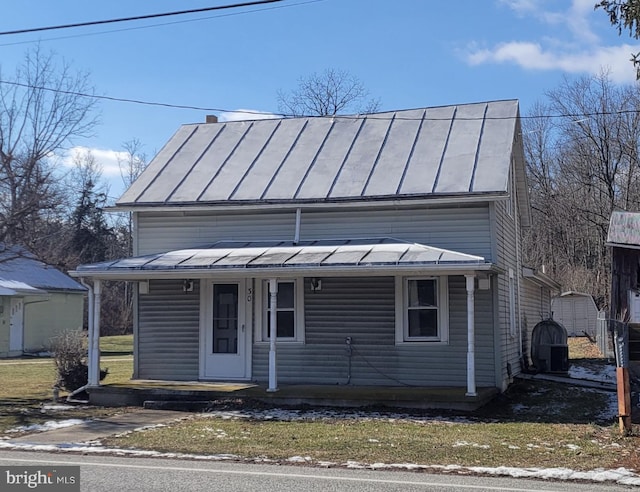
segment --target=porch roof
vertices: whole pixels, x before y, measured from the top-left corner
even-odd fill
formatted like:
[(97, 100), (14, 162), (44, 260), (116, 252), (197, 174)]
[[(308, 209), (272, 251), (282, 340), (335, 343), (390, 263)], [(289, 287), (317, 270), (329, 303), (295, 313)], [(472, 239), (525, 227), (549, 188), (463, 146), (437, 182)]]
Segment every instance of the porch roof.
[(70, 275), (78, 277), (113, 278), (136, 280), (157, 277), (204, 277), (213, 273), (237, 275), (250, 270), (252, 276), (280, 274), (320, 274), (376, 271), (381, 274), (399, 270), (431, 270), (442, 272), (499, 271), (497, 267), (482, 257), (420, 244), (407, 242), (391, 238), (376, 238), (372, 239), (349, 239), (300, 241), (296, 243), (289, 241), (257, 241), (253, 242), (221, 241), (205, 247), (172, 251), (78, 266)]

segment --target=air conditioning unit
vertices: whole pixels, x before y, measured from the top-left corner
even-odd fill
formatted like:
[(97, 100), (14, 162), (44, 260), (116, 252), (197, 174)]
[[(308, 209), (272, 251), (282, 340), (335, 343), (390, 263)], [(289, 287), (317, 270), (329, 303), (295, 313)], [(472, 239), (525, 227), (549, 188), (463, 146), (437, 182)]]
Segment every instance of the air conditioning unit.
[(544, 372), (550, 372), (565, 373), (569, 371), (568, 345), (560, 344), (541, 344), (538, 348), (538, 360), (544, 367), (539, 368)]
[(640, 292), (633, 290), (629, 290), (629, 323), (640, 323)]

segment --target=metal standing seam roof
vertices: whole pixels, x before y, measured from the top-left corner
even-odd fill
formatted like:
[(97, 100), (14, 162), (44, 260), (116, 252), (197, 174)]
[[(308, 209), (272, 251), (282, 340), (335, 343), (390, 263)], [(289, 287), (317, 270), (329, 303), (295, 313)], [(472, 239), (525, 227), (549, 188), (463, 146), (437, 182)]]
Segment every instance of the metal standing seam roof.
[(640, 249), (640, 213), (634, 212), (615, 211), (611, 214), (607, 238), (607, 245), (612, 246), (620, 246), (635, 249)]
[(33, 296), (33, 295), (40, 296), (48, 294), (46, 291), (36, 288), (23, 282), (16, 281), (12, 280), (8, 280), (0, 279), (0, 296), (22, 296), (26, 295)]
[(155, 157), (146, 169), (117, 202), (117, 206), (222, 204), (245, 203), (327, 202), (384, 198), (444, 196), (462, 194), (506, 193), (519, 110), (517, 100), (502, 101), (397, 111), (355, 116), (313, 117), (183, 125)]
[(70, 291), (85, 292), (86, 288), (69, 276), (57, 269), (38, 260), (31, 254), (25, 250), (13, 248), (0, 252), (0, 286), (23, 294), (30, 290), (33, 294), (41, 293), (41, 290), (50, 291)]
[(216, 272), (232, 269), (278, 269), (313, 268), (318, 270), (344, 267), (427, 266), (467, 266), (471, 269), (492, 267), (483, 257), (387, 238), (362, 240), (342, 240), (302, 241), (296, 244), (284, 241), (278, 242), (236, 242), (222, 241), (207, 247), (172, 251), (87, 265), (80, 265), (73, 274), (79, 276), (91, 276), (107, 273), (145, 272), (192, 271), (202, 270)]

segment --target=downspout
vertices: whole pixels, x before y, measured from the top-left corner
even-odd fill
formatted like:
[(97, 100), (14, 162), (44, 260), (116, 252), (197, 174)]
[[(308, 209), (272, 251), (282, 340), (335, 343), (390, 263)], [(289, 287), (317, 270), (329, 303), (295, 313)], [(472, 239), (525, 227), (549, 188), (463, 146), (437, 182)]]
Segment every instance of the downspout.
[(295, 226), (294, 241), (295, 246), (299, 243), (300, 239), (301, 217), (301, 208), (297, 208), (296, 211), (296, 221)]
[(466, 396), (472, 397), (477, 396), (475, 376), (475, 295), (474, 291), (475, 287), (475, 275), (465, 275), (466, 280), (467, 302), (467, 314), (468, 336), (467, 367), (467, 389)]
[[(82, 278), (79, 280), (83, 286), (87, 288), (88, 292), (88, 315), (87, 319), (88, 325), (88, 349), (89, 365), (91, 362), (91, 348), (93, 345), (94, 331), (93, 327), (94, 323), (94, 292), (93, 287)], [(67, 397), (67, 401), (71, 401), (74, 396), (86, 390), (90, 384), (86, 384), (70, 393)]]
[(270, 338), (269, 361), (269, 385), (266, 392), (275, 392), (278, 390), (277, 377), (276, 345), (277, 331), (277, 298), (278, 290), (277, 279), (273, 278), (269, 280), (270, 317)]
[(94, 290), (93, 331), (93, 337), (91, 341), (91, 345), (89, 351), (89, 374), (88, 385), (94, 387), (100, 386), (100, 352), (99, 348), (100, 326), (101, 298), (101, 281), (97, 279), (94, 282)]

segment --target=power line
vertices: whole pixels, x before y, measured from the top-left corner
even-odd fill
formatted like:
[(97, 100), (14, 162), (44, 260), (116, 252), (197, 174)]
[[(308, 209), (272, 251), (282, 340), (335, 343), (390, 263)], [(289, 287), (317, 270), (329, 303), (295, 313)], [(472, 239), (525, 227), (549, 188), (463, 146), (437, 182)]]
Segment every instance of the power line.
[(61, 40), (115, 33), (154, 28), (159, 27), (181, 24), (234, 16), (244, 15), (252, 13), (293, 7), (321, 2), (325, 0), (309, 0), (301, 2), (283, 5), (252, 9), (239, 12), (234, 12), (183, 20), (159, 23), (133, 27), (100, 31), (71, 35), (54, 37), (35, 40), (26, 40), (0, 44), (0, 47), (20, 45), (25, 44), (38, 43)]
[[(315, 118), (324, 118), (350, 120), (358, 120), (365, 118), (373, 120), (434, 121), (451, 121), (451, 117), (425, 117), (417, 116), (413, 117), (393, 115), (385, 116), (379, 113), (350, 115), (298, 115), (274, 112), (265, 112), (250, 110), (239, 110), (160, 102), (85, 93), (52, 88), (11, 81), (0, 80), (0, 85), (5, 84), (31, 89), (108, 101), (178, 109), (184, 109), (216, 113), (241, 113), (258, 116), (270, 116), (286, 118), (300, 117)], [(463, 121), (496, 120), (528, 119), (585, 118), (603, 116), (609, 116), (640, 113), (640, 109), (578, 113), (566, 113), (539, 115), (500, 116), (455, 117), (454, 120)], [(397, 113), (397, 111), (388, 111), (388, 113)]]
[[(110, 101), (136, 104), (171, 108), (176, 109), (185, 109), (212, 112), (234, 112), (234, 110), (187, 105), (140, 100), (136, 99), (115, 97), (103, 95), (99, 95), (51, 88), (43, 86), (38, 86), (12, 81), (0, 80), (0, 84), (6, 84), (31, 89), (39, 90), (75, 96), (91, 98)], [(242, 112), (249, 114), (261, 115), (268, 114), (285, 117), (289, 115), (274, 113), (269, 113), (247, 110)]]
[(139, 20), (180, 15), (236, 8), (272, 3), (284, 1), (282, 0), (256, 0), (254, 1), (203, 8), (169, 12), (144, 15), (95, 21), (50, 26), (17, 30), (0, 32), (0, 36), (5, 35), (21, 34), (28, 33), (71, 28), (106, 24), (124, 22)]

